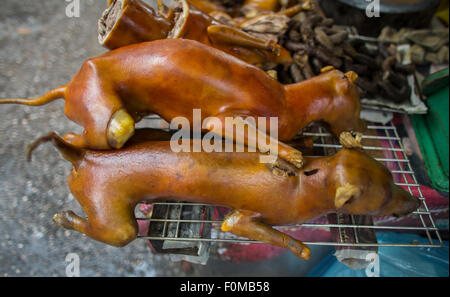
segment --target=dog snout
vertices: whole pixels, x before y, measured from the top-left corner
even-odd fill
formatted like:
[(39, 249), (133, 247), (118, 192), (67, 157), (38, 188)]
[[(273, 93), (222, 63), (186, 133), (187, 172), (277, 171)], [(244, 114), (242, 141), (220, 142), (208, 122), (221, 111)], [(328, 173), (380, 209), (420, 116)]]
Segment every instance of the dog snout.
[(392, 209), (393, 215), (399, 217), (407, 215), (413, 212), (419, 208), (421, 203), (419, 199), (408, 192), (397, 186), (394, 197), (393, 197), (395, 207)]
[(416, 197), (412, 195), (408, 195), (411, 197), (410, 198), (406, 203), (405, 208), (405, 213), (404, 215), (411, 213), (417, 210), (420, 206), (420, 200)]
[(364, 120), (360, 119), (359, 118), (358, 126), (358, 130), (356, 131), (361, 132), (362, 132), (366, 131), (367, 127), (367, 123)]

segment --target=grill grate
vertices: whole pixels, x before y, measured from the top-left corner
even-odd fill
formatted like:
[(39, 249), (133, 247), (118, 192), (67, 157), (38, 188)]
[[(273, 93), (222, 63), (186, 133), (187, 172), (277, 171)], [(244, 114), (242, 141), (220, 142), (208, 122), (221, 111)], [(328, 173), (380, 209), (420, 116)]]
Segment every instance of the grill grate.
[[(426, 202), (403, 147), (398, 133), (394, 125), (390, 123), (386, 125), (369, 125), (366, 133), (363, 137), (363, 147), (365, 151), (377, 160), (383, 163), (393, 174), (395, 182), (420, 199), (421, 203), (420, 208), (407, 217), (414, 222), (404, 226), (399, 226), (391, 220), (382, 224), (383, 218), (374, 217), (375, 225), (341, 224), (322, 223), (328, 221), (326, 216), (319, 219), (294, 226), (288, 226), (276, 227), (280, 230), (298, 231), (302, 228), (338, 228), (339, 233), (344, 228), (351, 228), (355, 230), (368, 228), (374, 231), (393, 231), (412, 232), (425, 234), (428, 243), (400, 242), (366, 243), (343, 243), (334, 241), (324, 242), (303, 242), (308, 245), (347, 246), (368, 247), (379, 246), (402, 247), (441, 247), (443, 242)], [(230, 233), (222, 232), (220, 228), (224, 215), (220, 215), (218, 219), (197, 219), (167, 218), (160, 219), (141, 217), (136, 219), (140, 221), (148, 221), (152, 223), (164, 224), (163, 231), (175, 225), (175, 230), (179, 230), (183, 224), (207, 224), (212, 230), (203, 237), (181, 237), (178, 231), (171, 235), (164, 231), (158, 236), (140, 236), (141, 239), (180, 241), (190, 242), (194, 241), (209, 242), (244, 243), (262, 243), (260, 242), (238, 237)], [(314, 138), (314, 153), (310, 156), (317, 157), (335, 154), (341, 147), (333, 136), (318, 125), (312, 125), (306, 129), (302, 135)], [(212, 214), (216, 206), (192, 203), (164, 202), (153, 203), (153, 207), (164, 206), (177, 208), (187, 206), (206, 206)], [(351, 215), (351, 223), (356, 221)]]

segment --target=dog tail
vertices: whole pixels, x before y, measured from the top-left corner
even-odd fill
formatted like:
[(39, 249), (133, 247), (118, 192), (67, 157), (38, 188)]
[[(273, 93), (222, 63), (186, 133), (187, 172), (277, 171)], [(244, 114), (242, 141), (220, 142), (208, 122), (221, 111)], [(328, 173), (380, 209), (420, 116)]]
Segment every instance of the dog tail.
[(43, 96), (32, 99), (0, 99), (0, 104), (18, 104), (32, 106), (39, 106), (47, 104), (57, 99), (64, 99), (65, 97), (65, 92), (67, 88), (66, 86), (62, 86), (52, 90)]
[(78, 148), (67, 142), (62, 138), (55, 132), (48, 133), (48, 135), (41, 137), (33, 142), (28, 148), (27, 153), (27, 158), (28, 162), (31, 162), (32, 156), (33, 151), (42, 144), (51, 141), (61, 154), (63, 158), (72, 163), (77, 170), (79, 164), (83, 158), (85, 153), (83, 149)]

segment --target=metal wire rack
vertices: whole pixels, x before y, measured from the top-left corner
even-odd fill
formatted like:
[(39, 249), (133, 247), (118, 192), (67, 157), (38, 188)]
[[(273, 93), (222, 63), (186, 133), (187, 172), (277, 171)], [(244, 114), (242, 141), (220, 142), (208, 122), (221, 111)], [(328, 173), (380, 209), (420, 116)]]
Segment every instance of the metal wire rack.
[[(303, 241), (308, 245), (345, 246), (370, 247), (379, 246), (402, 247), (441, 247), (443, 242), (424, 197), (407, 156), (396, 128), (393, 123), (385, 125), (373, 124), (368, 127), (367, 132), (363, 137), (363, 149), (380, 162), (384, 163), (393, 174), (395, 182), (420, 199), (421, 203), (420, 208), (408, 216), (408, 225), (399, 225), (394, 218), (373, 217), (374, 224), (357, 224), (355, 219), (352, 215), (349, 223), (343, 224), (339, 222), (330, 224), (326, 216), (300, 225), (283, 227), (276, 227), (277, 229), (294, 231), (303, 228), (318, 228), (328, 230), (334, 229), (340, 232), (349, 228), (355, 231), (355, 241), (351, 243), (333, 240), (321, 242)], [(251, 240), (220, 231), (220, 227), (224, 216), (204, 219), (183, 218), (183, 208), (197, 206), (207, 207), (212, 214), (217, 206), (191, 203), (165, 202), (153, 203), (153, 207), (163, 206), (167, 208), (166, 214), (163, 218), (141, 217), (136, 218), (140, 221), (147, 221), (151, 224), (158, 224), (162, 226), (160, 234), (149, 236), (140, 236), (141, 239), (186, 242), (213, 242), (243, 244), (262, 242)], [(385, 231), (408, 232), (420, 233), (426, 239), (427, 243), (405, 242), (399, 240), (395, 242), (362, 242), (358, 239), (357, 232), (364, 229), (374, 232)], [(314, 153), (311, 157), (319, 157), (336, 153), (341, 147), (333, 136), (317, 125), (312, 125), (306, 129), (302, 136), (312, 137), (314, 141)], [(197, 225), (207, 226), (210, 231), (200, 236), (184, 236), (179, 232), (182, 228)], [(170, 215), (170, 208), (177, 208), (177, 216)]]

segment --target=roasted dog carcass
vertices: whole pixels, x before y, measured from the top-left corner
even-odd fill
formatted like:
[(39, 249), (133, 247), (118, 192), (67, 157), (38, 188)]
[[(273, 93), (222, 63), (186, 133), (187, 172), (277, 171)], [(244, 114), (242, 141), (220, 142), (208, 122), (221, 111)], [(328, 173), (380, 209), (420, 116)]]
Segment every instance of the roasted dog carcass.
[(86, 212), (87, 220), (69, 211), (64, 211), (54, 216), (54, 221), (60, 226), (80, 232), (96, 240), (115, 246), (123, 246), (136, 239), (138, 228), (134, 214), (135, 205), (144, 200), (156, 201), (169, 197), (174, 200), (225, 206), (233, 209), (222, 224), (221, 230), (289, 249), (298, 257), (308, 259), (311, 252), (303, 243), (273, 228), (277, 225), (298, 224), (331, 212), (362, 215), (405, 215), (417, 209), (420, 201), (395, 184), (388, 169), (358, 149), (343, 149), (333, 156), (305, 159), (305, 166), (301, 169), (296, 169), (294, 174), (274, 174), (280, 167), (276, 164), (260, 164), (258, 153), (233, 153), (213, 152), (209, 153), (173, 152), (169, 140), (159, 141), (154, 139), (168, 139), (163, 132), (142, 131), (137, 133), (124, 149), (109, 151), (92, 151), (73, 146), (53, 133), (38, 140), (33, 147), (50, 140), (73, 166), (68, 182), (71, 191)]
[(239, 29), (225, 24), (201, 11), (185, 0), (174, 1), (174, 11), (165, 16), (161, 13), (156, 13), (150, 6), (139, 0), (114, 0), (105, 12), (99, 22), (99, 40), (101, 45), (110, 49), (114, 49), (133, 44), (168, 38), (179, 38), (195, 40), (223, 51), (251, 64), (266, 68), (270, 68), (279, 64), (290, 65), (293, 61), (291, 55), (286, 49), (280, 47), (276, 42), (262, 40), (250, 35)]
[[(66, 103), (64, 111), (67, 117), (85, 128), (81, 135), (70, 133), (63, 138), (75, 146), (96, 149), (121, 148), (133, 134), (135, 125), (144, 115), (157, 114), (170, 123), (175, 117), (183, 117), (193, 124), (193, 109), (200, 109), (205, 123), (203, 129), (236, 140), (236, 135), (225, 131), (227, 126), (225, 122), (227, 117), (235, 119), (236, 126), (244, 126), (256, 132), (243, 135), (243, 144), (252, 143), (251, 135), (260, 139), (264, 139), (278, 147), (278, 156), (301, 168), (302, 156), (300, 152), (282, 143), (293, 138), (302, 128), (315, 121), (324, 121), (336, 136), (363, 129), (363, 124), (360, 118), (360, 104), (352, 73), (347, 74), (334, 70), (300, 83), (288, 85), (283, 85), (259, 69), (221, 51), (191, 40), (181, 39), (166, 39), (126, 47), (109, 52), (95, 58), (87, 60), (68, 85), (56, 89), (43, 96), (32, 100), (22, 99), (12, 99), (0, 100), (0, 104), (12, 103), (37, 106), (47, 103), (59, 98), (66, 98)], [(267, 121), (266, 129), (253, 126), (245, 121), (246, 117), (262, 118)], [(268, 135), (271, 128), (278, 129), (278, 139), (271, 139)], [(278, 119), (278, 127), (270, 127), (270, 118)], [(207, 121), (211, 116), (220, 121), (222, 127), (218, 127), (217, 121)]]

